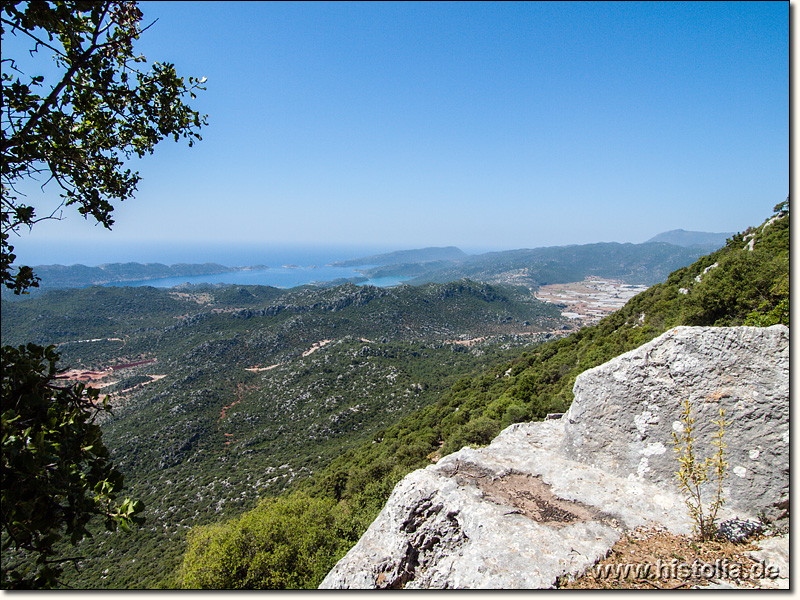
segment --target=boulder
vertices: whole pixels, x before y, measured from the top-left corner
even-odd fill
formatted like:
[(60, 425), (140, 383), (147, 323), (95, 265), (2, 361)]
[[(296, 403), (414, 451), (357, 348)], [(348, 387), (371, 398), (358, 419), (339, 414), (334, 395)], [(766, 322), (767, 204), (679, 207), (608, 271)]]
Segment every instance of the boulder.
[[(726, 423), (724, 435), (729, 474), (722, 488), (727, 504), (745, 517), (781, 518), (788, 508), (789, 480), (789, 329), (781, 324), (767, 328), (677, 327), (648, 343), (578, 376), (574, 388), (574, 401), (565, 416), (567, 423), (561, 449), (566, 457), (589, 464), (623, 477), (636, 477), (655, 484), (674, 484), (676, 467), (673, 434), (683, 432), (682, 402), (688, 398), (694, 423), (695, 452), (701, 462), (716, 451), (713, 441), (722, 408)], [(705, 490), (707, 497), (713, 493), (713, 480)]]
[(770, 328), (676, 328), (640, 348), (581, 375), (576, 382), (574, 404), (561, 419), (512, 425), (484, 449), (465, 448), (409, 475), (397, 485), (383, 510), (358, 542), (324, 579), (320, 588), (423, 588), (526, 589), (554, 587), (559, 579), (579, 574), (605, 555), (624, 532), (638, 527), (659, 527), (677, 534), (690, 534), (693, 526), (674, 476), (677, 467), (670, 434), (680, 423), (680, 399), (687, 396), (696, 410), (697, 437), (705, 441), (715, 430), (707, 421), (719, 418), (719, 406), (731, 422), (724, 436), (732, 472), (724, 487), (731, 500), (719, 513), (721, 519), (751, 518), (759, 512), (781, 516), (777, 508), (788, 502), (788, 328), (778, 326)]
[(409, 474), (395, 488), (387, 504), (359, 541), (322, 581), (321, 589), (417, 588), (524, 589), (553, 587), (559, 577), (581, 572), (605, 555), (624, 530), (668, 522), (675, 533), (690, 533), (691, 527), (679, 494), (636, 480), (619, 477), (563, 457), (557, 449), (564, 433), (563, 420), (511, 425), (486, 448), (479, 449), (465, 448), (424, 469)]

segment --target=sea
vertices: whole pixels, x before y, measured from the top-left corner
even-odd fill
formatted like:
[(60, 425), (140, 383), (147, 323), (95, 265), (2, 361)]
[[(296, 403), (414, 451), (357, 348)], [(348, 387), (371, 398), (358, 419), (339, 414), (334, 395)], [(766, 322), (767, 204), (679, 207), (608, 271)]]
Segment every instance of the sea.
[[(375, 265), (361, 265), (357, 268), (329, 266), (333, 263), (409, 248), (371, 245), (216, 243), (165, 243), (121, 242), (117, 243), (47, 242), (25, 248), (23, 253), (18, 251), (17, 264), (40, 265), (50, 264), (98, 266), (109, 263), (158, 263), (169, 265), (180, 263), (196, 264), (215, 263), (230, 267), (244, 267), (261, 266), (266, 267), (215, 274), (111, 283), (115, 286), (147, 286), (168, 288), (184, 284), (222, 284), (265, 285), (281, 288), (353, 278), (364, 277), (359, 271)], [(380, 277), (357, 283), (388, 287), (400, 285), (408, 277)]]
[[(307, 284), (324, 283), (336, 280), (363, 277), (356, 269), (325, 266), (301, 266), (283, 266), (206, 275), (175, 277), (137, 281), (129, 281), (104, 284), (108, 286), (145, 286), (169, 288), (184, 284), (217, 284), (260, 285), (282, 288), (289, 288)], [(373, 285), (379, 287), (390, 287), (398, 285), (410, 278), (407, 277), (381, 277), (353, 282), (359, 285)], [(358, 268), (369, 268), (368, 264)]]

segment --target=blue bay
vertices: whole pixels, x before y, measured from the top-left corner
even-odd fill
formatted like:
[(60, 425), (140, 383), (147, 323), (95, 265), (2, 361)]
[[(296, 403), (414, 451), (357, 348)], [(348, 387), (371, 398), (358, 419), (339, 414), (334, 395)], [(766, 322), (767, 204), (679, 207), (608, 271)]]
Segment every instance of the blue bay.
[[(289, 288), (306, 284), (361, 277), (360, 273), (352, 268), (323, 266), (319, 267), (281, 267), (265, 269), (235, 271), (223, 273), (193, 276), (175, 277), (137, 281), (117, 282), (106, 284), (108, 286), (149, 286), (161, 288), (167, 288), (185, 284), (217, 284), (262, 285), (283, 288)], [(380, 287), (391, 287), (401, 283), (408, 278), (400, 277), (381, 277), (358, 283), (373, 285)]]

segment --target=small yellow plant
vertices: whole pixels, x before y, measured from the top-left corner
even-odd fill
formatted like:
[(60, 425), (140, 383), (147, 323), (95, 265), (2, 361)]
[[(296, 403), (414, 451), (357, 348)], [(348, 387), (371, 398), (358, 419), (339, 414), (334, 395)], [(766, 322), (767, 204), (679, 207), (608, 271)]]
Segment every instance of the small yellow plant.
[[(680, 467), (676, 474), (681, 489), (687, 494), (686, 505), (693, 521), (695, 533), (700, 540), (705, 541), (713, 539), (716, 535), (715, 523), (719, 509), (724, 503), (722, 488), (723, 482), (727, 475), (726, 469), (728, 465), (724, 457), (724, 449), (727, 447), (723, 440), (726, 424), (723, 408), (719, 409), (720, 419), (712, 422), (719, 427), (711, 442), (717, 449), (713, 457), (706, 457), (704, 461), (700, 461), (695, 452), (694, 424), (695, 420), (691, 413), (691, 404), (688, 397), (682, 403), (681, 423), (683, 427), (680, 435), (673, 431), (675, 450)], [(710, 481), (709, 470), (712, 471), (717, 483), (714, 500), (704, 508), (701, 489), (702, 485)]]

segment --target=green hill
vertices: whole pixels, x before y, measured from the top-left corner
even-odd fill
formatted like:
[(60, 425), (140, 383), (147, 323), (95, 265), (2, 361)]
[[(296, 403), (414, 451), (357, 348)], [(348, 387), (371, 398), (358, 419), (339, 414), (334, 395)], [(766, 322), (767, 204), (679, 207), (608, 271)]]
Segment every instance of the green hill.
[[(548, 412), (563, 412), (572, 401), (572, 388), (577, 374), (645, 343), (676, 325), (713, 325), (717, 326), (789, 324), (789, 201), (777, 205), (775, 215), (759, 227), (734, 236), (725, 247), (671, 274), (666, 281), (631, 299), (623, 309), (570, 336), (521, 352), (511, 360), (501, 361), (479, 375), (461, 379), (432, 404), (375, 433), (369, 441), (336, 457), (326, 469), (299, 483), (292, 493), (277, 500), (266, 500), (245, 517), (191, 530), (183, 567), (167, 583), (195, 587), (225, 587), (314, 586), (358, 538), (378, 513), (396, 482), (407, 473), (468, 444), (486, 444), (507, 424), (543, 418)], [(303, 532), (275, 546), (278, 532), (299, 529)], [(327, 550), (322, 555), (304, 551), (310, 544)], [(262, 571), (246, 568), (252, 563), (264, 564)], [(257, 535), (247, 533), (254, 523)]]
[[(726, 247), (674, 273), (598, 324), (561, 340), (563, 322), (559, 307), (538, 302), (524, 287), (505, 287), (467, 280), (383, 289), (349, 284), (326, 289), (309, 286), (288, 290), (256, 286), (186, 286), (176, 289), (94, 287), (46, 292), (37, 297), (2, 303), (2, 343), (56, 343), (66, 367), (93, 371), (104, 391), (112, 394), (113, 416), (103, 423), (104, 441), (125, 476), (129, 494), (147, 504), (146, 525), (128, 536), (100, 531), (77, 548), (80, 570), (66, 570), (66, 585), (83, 588), (116, 588), (189, 585), (214, 587), (313, 586), (369, 525), (402, 475), (466, 444), (487, 444), (504, 426), (566, 409), (576, 374), (651, 339), (674, 324), (788, 323), (789, 205), (781, 205), (772, 221), (734, 237)], [(603, 259), (610, 269), (614, 253), (627, 250), (610, 246)], [(4, 567), (25, 558), (2, 551)], [(573, 265), (586, 260), (577, 247)], [(632, 271), (633, 260), (620, 267)]]
[[(709, 245), (693, 245), (682, 243), (688, 238), (680, 236), (641, 244), (602, 243), (501, 251), (468, 256), (453, 248), (431, 249), (398, 252), (359, 259), (336, 264), (343, 266), (378, 265), (361, 272), (369, 278), (396, 276), (409, 277), (408, 284), (415, 285), (433, 282), (444, 283), (465, 278), (488, 283), (524, 285), (530, 289), (535, 289), (541, 285), (580, 281), (590, 276), (618, 279), (626, 283), (651, 285), (663, 281), (673, 270), (687, 265), (709, 251)], [(720, 234), (710, 234), (720, 243), (710, 244), (714, 249), (724, 244), (724, 237), (719, 241)], [(711, 238), (702, 238), (705, 243)]]
[(734, 234), (733, 232), (723, 233), (719, 233), (688, 231), (681, 229), (677, 229), (661, 233), (651, 238), (646, 242), (661, 242), (688, 247), (698, 246), (711, 251), (715, 250), (725, 245), (727, 239), (731, 238)]
[[(257, 286), (187, 286), (170, 290), (142, 287), (96, 287), (50, 291), (36, 297), (2, 303), (4, 344), (56, 343), (64, 366), (84, 372), (112, 396), (113, 416), (103, 423), (104, 441), (125, 478), (131, 496), (145, 501), (147, 524), (134, 534), (109, 536), (101, 531), (78, 548), (84, 558), (80, 571), (66, 570), (67, 584), (77, 587), (151, 587), (180, 563), (188, 527), (243, 513), (264, 496), (276, 494), (327, 466), (338, 455), (411, 412), (433, 402), (460, 378), (551, 336), (565, 324), (558, 307), (536, 300), (529, 291), (461, 281), (386, 289), (348, 284), (325, 290), (312, 286), (286, 290)], [(20, 556), (5, 556), (4, 563), (13, 564)]]
[(687, 248), (666, 243), (625, 244), (617, 243), (597, 243), (591, 244), (524, 249), (481, 254), (459, 263), (433, 268), (407, 282), (412, 285), (427, 282), (443, 282), (461, 278), (467, 278), (490, 283), (505, 283), (513, 281), (536, 290), (539, 285), (580, 281), (589, 276), (618, 279), (630, 284), (650, 285), (664, 281), (668, 274), (676, 269), (690, 264), (706, 252), (697, 248)]
[(468, 255), (456, 247), (450, 246), (448, 247), (431, 247), (420, 249), (395, 251), (393, 252), (348, 260), (334, 263), (330, 266), (349, 267), (368, 265), (391, 265), (407, 263), (424, 263), (432, 261), (457, 261), (465, 259)]

